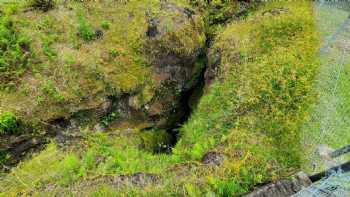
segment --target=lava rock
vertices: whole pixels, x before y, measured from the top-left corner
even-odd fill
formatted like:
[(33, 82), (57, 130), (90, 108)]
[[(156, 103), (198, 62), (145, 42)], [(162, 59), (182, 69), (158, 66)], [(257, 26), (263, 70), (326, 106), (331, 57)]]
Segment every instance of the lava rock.
[(159, 23), (159, 19), (157, 18), (151, 18), (148, 22), (148, 28), (146, 33), (147, 37), (151, 38), (155, 37), (159, 34), (158, 27)]
[(287, 8), (274, 8), (276, 9), (272, 9), (264, 12), (263, 15), (264, 16), (274, 16), (284, 14), (286, 14), (290, 12)]
[(179, 120), (183, 115), (185, 110), (184, 107), (187, 104), (181, 103), (186, 92), (192, 89), (196, 83), (192, 83), (196, 75), (197, 77), (202, 70), (197, 69), (195, 64), (202, 50), (205, 46), (204, 24), (202, 18), (193, 11), (188, 8), (181, 7), (175, 4), (163, 1), (161, 4), (161, 11), (167, 14), (155, 15), (149, 12), (145, 12), (148, 23), (148, 28), (145, 33), (147, 38), (145, 44), (145, 50), (153, 69), (154, 75), (158, 82), (155, 87), (156, 91), (152, 100), (148, 105), (146, 112), (149, 118), (155, 124), (157, 128), (168, 128), (172, 126), (176, 119)]
[(222, 153), (214, 152), (209, 152), (207, 153), (203, 156), (202, 163), (208, 165), (214, 165), (218, 166), (222, 164), (224, 160), (224, 155)]
[(303, 172), (300, 172), (294, 176), (291, 180), (281, 180), (275, 183), (271, 183), (267, 185), (263, 186), (252, 192), (243, 196), (244, 197), (286, 197), (295, 194), (304, 188), (309, 186), (312, 183), (308, 176)]
[(95, 35), (97, 39), (101, 39), (103, 36), (103, 31), (99, 29), (95, 30)]

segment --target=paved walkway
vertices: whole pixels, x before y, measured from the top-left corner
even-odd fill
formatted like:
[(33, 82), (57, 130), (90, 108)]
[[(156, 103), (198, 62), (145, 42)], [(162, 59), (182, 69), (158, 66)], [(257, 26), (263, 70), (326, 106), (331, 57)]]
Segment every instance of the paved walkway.
[(295, 195), (292, 196), (295, 197), (349, 197), (350, 195), (350, 173), (337, 173), (328, 178), (320, 181), (307, 188), (306, 188)]

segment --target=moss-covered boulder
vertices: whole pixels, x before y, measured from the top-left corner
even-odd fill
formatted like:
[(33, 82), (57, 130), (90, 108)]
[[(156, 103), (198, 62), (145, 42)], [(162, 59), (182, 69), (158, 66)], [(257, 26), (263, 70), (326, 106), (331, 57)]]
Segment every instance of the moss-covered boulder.
[[(0, 60), (5, 60), (5, 64), (14, 64), (0, 71), (0, 113), (9, 112), (16, 114), (17, 118), (27, 125), (32, 125), (30, 130), (25, 128), (19, 133), (47, 133), (61, 136), (62, 130), (78, 131), (85, 127), (98, 130), (114, 122), (132, 122), (130, 127), (136, 127), (135, 122), (142, 127), (166, 127), (174, 123), (168, 123), (182, 116), (180, 102), (184, 93), (194, 85), (193, 78), (201, 71), (194, 64), (205, 43), (204, 26), (202, 18), (189, 8), (185, 1), (178, 0), (164, 2), (154, 0), (121, 2), (120, 1), (56, 1), (55, 6), (45, 12), (29, 8), (27, 2), (16, 2), (4, 4), (1, 8), (0, 28), (6, 33), (7, 29), (15, 35), (9, 43), (7, 33), (3, 39), (11, 45), (0, 48)], [(11, 58), (10, 54), (15, 54), (17, 58)], [(5, 65), (0, 63), (1, 68)]]
[(199, 56), (203, 51), (205, 44), (204, 24), (201, 17), (192, 10), (185, 7), (180, 7), (173, 3), (160, 3), (160, 9), (164, 14), (155, 16), (151, 12), (147, 14), (148, 27), (147, 31), (146, 50), (150, 63), (153, 67), (153, 71), (156, 82), (155, 84), (156, 92), (150, 103), (145, 107), (149, 117), (162, 120), (156, 123), (158, 126), (165, 127), (174, 123), (170, 120), (180, 118), (184, 111), (181, 99), (187, 91), (196, 84), (192, 82), (201, 70), (196, 66), (196, 62)]
[[(76, 113), (89, 111), (97, 116), (92, 118), (97, 121), (110, 110), (117, 110), (111, 105), (100, 113), (93, 113), (108, 105), (112, 99), (115, 106), (124, 105), (122, 116), (129, 118), (129, 110), (136, 110), (146, 118), (148, 113), (160, 117), (164, 115), (165, 105), (170, 105), (184, 89), (195, 73), (194, 64), (199, 53), (204, 44), (205, 39), (202, 19), (186, 6), (185, 2), (177, 1), (163, 2), (151, 1), (131, 1), (126, 3), (110, 1), (80, 3), (76, 2), (58, 1), (55, 9), (45, 12), (26, 10), (26, 4), (19, 3), (5, 6), (3, 11), (14, 26), (14, 31), (27, 36), (30, 40), (30, 53), (33, 57), (32, 61), (27, 63), (26, 70), (17, 78), (15, 86), (10, 88), (5, 87), (0, 93), (0, 111), (9, 111), (18, 114), (20, 118), (26, 121), (43, 122), (47, 123), (61, 118), (68, 119)], [(162, 91), (163, 84), (172, 84), (173, 90), (169, 92)], [(11, 52), (12, 48), (7, 48), (6, 54)], [(153, 119), (156, 123), (159, 118)]]

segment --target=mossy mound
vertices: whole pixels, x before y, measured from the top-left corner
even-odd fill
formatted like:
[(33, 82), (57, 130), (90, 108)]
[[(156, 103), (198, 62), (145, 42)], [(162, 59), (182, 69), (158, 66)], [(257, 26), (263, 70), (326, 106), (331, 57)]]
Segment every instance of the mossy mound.
[[(223, 141), (233, 133), (250, 133), (267, 137), (278, 156), (273, 158), (286, 165), (298, 167), (299, 159), (299, 140), (298, 131), (306, 115), (305, 111), (313, 99), (311, 88), (318, 65), (318, 57), (319, 41), (312, 14), (312, 5), (309, 1), (299, 3), (282, 3), (283, 12), (275, 14), (275, 10), (281, 10), (278, 3), (270, 3), (243, 22), (234, 23), (228, 26), (224, 32), (218, 37), (213, 49), (221, 54), (220, 69), (218, 76), (222, 82), (217, 82), (210, 87), (210, 92), (202, 99), (197, 111), (183, 130), (183, 136), (176, 149), (179, 153), (195, 158), (199, 158), (207, 151)], [(214, 143), (208, 143), (208, 138), (212, 138)]]

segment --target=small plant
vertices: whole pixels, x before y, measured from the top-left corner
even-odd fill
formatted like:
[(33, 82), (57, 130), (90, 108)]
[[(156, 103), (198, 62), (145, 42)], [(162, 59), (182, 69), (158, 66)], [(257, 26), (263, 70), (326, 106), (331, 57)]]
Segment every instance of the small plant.
[(48, 37), (44, 37), (42, 42), (42, 46), (44, 54), (50, 58), (51, 59), (57, 56), (57, 53), (51, 46), (53, 42), (53, 40)]
[(1, 166), (7, 162), (10, 156), (9, 155), (6, 151), (1, 151), (0, 149), (0, 168), (1, 170)]
[(13, 113), (9, 112), (6, 112), (1, 115), (0, 116), (0, 134), (13, 134), (17, 132), (18, 128), (18, 123), (17, 119)]
[(118, 114), (114, 112), (110, 113), (103, 118), (101, 122), (103, 125), (103, 126), (108, 127), (110, 124), (111, 123), (118, 117)]
[(78, 23), (78, 36), (84, 40), (85, 41), (92, 41), (96, 39), (96, 34), (91, 25), (81, 16), (79, 16)]
[(46, 12), (53, 8), (54, 8), (55, 2), (54, 0), (29, 0), (29, 6), (34, 8), (35, 9), (40, 10)]
[(118, 50), (116, 49), (111, 49), (109, 53), (110, 53), (110, 55), (114, 58), (118, 56), (119, 54)]
[(106, 30), (110, 28), (109, 23), (108, 21), (102, 21), (101, 23), (101, 27)]

